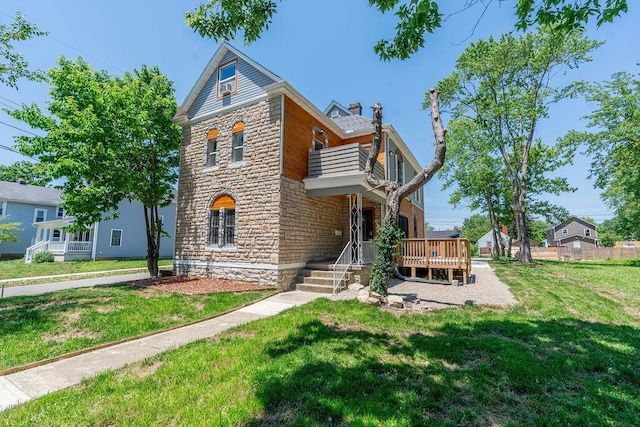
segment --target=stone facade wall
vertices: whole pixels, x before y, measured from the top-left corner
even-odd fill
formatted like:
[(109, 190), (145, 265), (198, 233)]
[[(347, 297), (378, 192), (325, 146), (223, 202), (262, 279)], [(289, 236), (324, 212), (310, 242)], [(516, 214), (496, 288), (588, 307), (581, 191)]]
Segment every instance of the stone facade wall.
[[(217, 263), (278, 264), (280, 195), (280, 158), (281, 97), (276, 97), (187, 126), (183, 130), (177, 210), (176, 241), (175, 259)], [(208, 221), (211, 203), (221, 194), (230, 195), (235, 200), (236, 228), (235, 245), (223, 248), (208, 246)], [(232, 126), (239, 121), (245, 122), (244, 161), (231, 163)], [(205, 168), (207, 133), (212, 128), (218, 129), (218, 161), (215, 167)], [(244, 280), (249, 280), (252, 270), (248, 269)]]
[[(283, 176), (281, 181), (280, 238), (280, 252), (279, 259), (282, 264), (311, 262), (337, 258), (348, 239), (348, 205), (346, 201), (346, 196), (308, 198), (303, 183), (293, 179)], [(343, 226), (346, 220), (347, 227)]]
[(271, 269), (233, 267), (220, 266), (213, 264), (207, 265), (204, 263), (182, 264), (178, 260), (175, 269), (176, 275), (185, 276), (217, 277), (232, 280), (244, 281), (261, 284), (267, 286), (277, 286), (281, 289), (287, 289), (279, 280), (279, 271)]

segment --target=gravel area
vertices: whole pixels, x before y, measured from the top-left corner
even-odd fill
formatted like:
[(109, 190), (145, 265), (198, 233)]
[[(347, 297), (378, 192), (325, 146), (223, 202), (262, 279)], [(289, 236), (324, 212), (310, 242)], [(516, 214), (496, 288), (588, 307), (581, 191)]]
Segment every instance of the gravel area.
[[(479, 261), (472, 266), (472, 273), (476, 278), (475, 283), (460, 286), (425, 283), (392, 279), (389, 288), (389, 294), (403, 297), (406, 309), (417, 311), (468, 305), (483, 305), (506, 306), (516, 304), (517, 302), (507, 285), (500, 281), (486, 262)], [(331, 299), (340, 300), (357, 298), (358, 290), (348, 290), (329, 298)]]
[(126, 282), (134, 286), (148, 287), (190, 295), (220, 292), (237, 292), (267, 290), (276, 290), (275, 287), (264, 286), (253, 283), (212, 278), (187, 277), (179, 276), (172, 276), (168, 277), (159, 277)]

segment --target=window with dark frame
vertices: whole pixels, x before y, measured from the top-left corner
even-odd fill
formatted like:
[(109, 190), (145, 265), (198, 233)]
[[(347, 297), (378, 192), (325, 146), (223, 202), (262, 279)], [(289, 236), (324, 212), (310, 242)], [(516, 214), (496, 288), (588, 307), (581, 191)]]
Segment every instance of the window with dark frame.
[(409, 236), (409, 218), (403, 215), (398, 216), (398, 225), (403, 235), (403, 238), (408, 238)]
[(220, 247), (231, 246), (235, 245), (235, 200), (230, 196), (226, 195), (222, 195), (215, 199), (210, 208), (209, 221), (208, 245)]

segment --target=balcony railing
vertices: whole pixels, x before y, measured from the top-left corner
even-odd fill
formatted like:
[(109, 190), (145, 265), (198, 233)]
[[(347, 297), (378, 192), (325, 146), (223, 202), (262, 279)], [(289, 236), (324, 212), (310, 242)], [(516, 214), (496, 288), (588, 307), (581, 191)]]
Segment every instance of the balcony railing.
[[(368, 156), (369, 151), (357, 142), (352, 144), (324, 149), (309, 152), (308, 161), (308, 178), (316, 178), (322, 176), (334, 176), (349, 173), (360, 172), (364, 172)], [(374, 169), (374, 175), (380, 179), (384, 179), (384, 169), (380, 163), (376, 162)]]

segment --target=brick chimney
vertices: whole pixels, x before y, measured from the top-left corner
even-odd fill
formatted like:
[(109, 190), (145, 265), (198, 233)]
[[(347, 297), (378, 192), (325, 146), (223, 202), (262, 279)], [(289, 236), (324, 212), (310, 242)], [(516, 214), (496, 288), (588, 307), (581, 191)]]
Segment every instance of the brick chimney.
[(20, 178), (15, 181), (19, 184), (24, 185), (28, 184), (27, 183), (25, 179), (24, 178)]
[(455, 231), (459, 231), (459, 227), (458, 226), (454, 226), (453, 229)]
[(349, 111), (353, 114), (362, 115), (362, 107), (360, 103), (358, 102), (357, 102), (349, 105)]
[(508, 227), (505, 225), (503, 225), (501, 229), (502, 233), (506, 234), (507, 236), (508, 234)]

